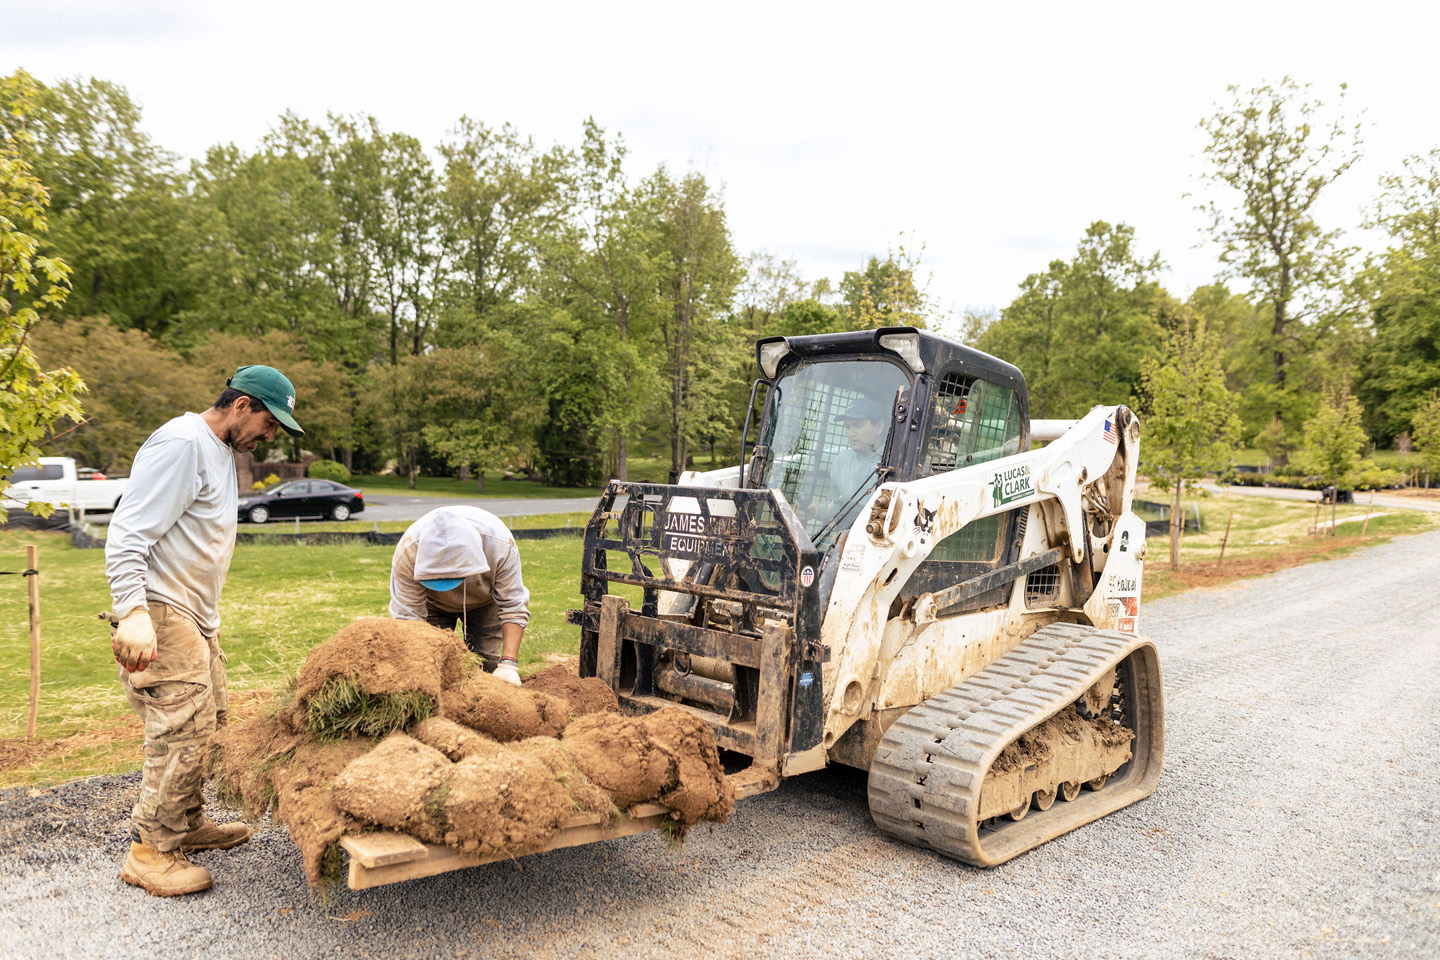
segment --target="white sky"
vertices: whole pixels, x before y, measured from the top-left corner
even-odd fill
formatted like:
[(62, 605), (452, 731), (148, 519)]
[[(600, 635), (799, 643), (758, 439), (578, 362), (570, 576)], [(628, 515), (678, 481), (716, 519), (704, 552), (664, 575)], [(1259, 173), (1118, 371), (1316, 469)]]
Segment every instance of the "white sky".
[(1325, 227), (1356, 228), (1383, 172), (1398, 170), (1401, 158), (1440, 146), (1440, 86), (1434, 56), (1440, 8), (1435, 2), (975, 3), (638, 3), (228, 2), (0, 0), (0, 73), (22, 66), (43, 81), (90, 75), (121, 83), (143, 105), (145, 126), (162, 146), (189, 157), (222, 140), (251, 150), (279, 114), (369, 113), (433, 146), (461, 113), (494, 125), (509, 121), (540, 144), (576, 144), (586, 115), (627, 139), (636, 178), (663, 162), (723, 182), (731, 228), (740, 251), (764, 250), (797, 260), (807, 280), (838, 276), (901, 239), (924, 242), (932, 295), (948, 311), (1004, 306), (1026, 275), (1072, 253), (1088, 222), (1101, 219), (1134, 225), (1141, 252), (1159, 251), (1172, 268), (1161, 281), (1181, 297), (1215, 275), (1215, 250), (1197, 247), (1204, 218), (1193, 210), (1204, 137), (1196, 126), (1233, 83), (1249, 87), (1291, 74), (1331, 102), (1340, 83), (1349, 82), (1348, 112), (1367, 111), (1366, 158), (1333, 187), (1319, 215)]

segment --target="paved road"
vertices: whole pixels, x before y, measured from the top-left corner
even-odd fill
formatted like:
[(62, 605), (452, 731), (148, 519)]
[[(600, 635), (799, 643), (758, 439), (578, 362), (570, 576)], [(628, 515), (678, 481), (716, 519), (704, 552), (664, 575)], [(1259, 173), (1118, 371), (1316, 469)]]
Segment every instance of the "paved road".
[[(1231, 494), (1314, 503), (1319, 495), (1317, 491), (1291, 488), (1231, 486), (1221, 487), (1211, 481), (1201, 484), (1205, 489)], [(1440, 512), (1440, 501), (1381, 494), (1377, 494), (1374, 499), (1374, 506), (1389, 509), (1410, 509), (1434, 512)], [(1362, 504), (1369, 503), (1369, 493), (1356, 491), (1355, 502)]]
[(35, 798), (0, 794), (0, 955), (60, 957), (474, 957), (778, 958), (842, 957), (1047, 958), (1428, 958), (1440, 956), (1440, 590), (1439, 532), (1407, 537), (1355, 554), (1219, 589), (1192, 592), (1146, 605), (1144, 625), (1161, 650), (1167, 710), (1167, 766), (1155, 796), (990, 871), (977, 870), (879, 837), (869, 820), (863, 775), (841, 768), (795, 778), (772, 794), (741, 802), (728, 825), (697, 828), (680, 849), (650, 834), (362, 892), (339, 891), (328, 904), (306, 898), (297, 853), (281, 831), (268, 831), (237, 851), (200, 855), (218, 878), (214, 891), (176, 903), (150, 899), (117, 881), (124, 815), (134, 778), (93, 780)]
[[(362, 526), (368, 521), (413, 520), (438, 507), (456, 505), (473, 505), (502, 517), (553, 513), (592, 512), (599, 500), (595, 497), (540, 499), (506, 499), (427, 497), (392, 495), (386, 492), (365, 497), (366, 509), (352, 518)], [(108, 525), (110, 514), (88, 515), (87, 520), (98, 525)], [(278, 519), (275, 524), (294, 524), (293, 519)], [(241, 529), (256, 529), (251, 525), (243, 525)], [(302, 520), (302, 526), (312, 521)]]
[(413, 520), (432, 510), (442, 506), (461, 505), (476, 506), (502, 517), (541, 514), (579, 512), (592, 512), (599, 499), (595, 497), (540, 499), (507, 499), (416, 497), (381, 493), (366, 497), (366, 510), (354, 518), (359, 521)]

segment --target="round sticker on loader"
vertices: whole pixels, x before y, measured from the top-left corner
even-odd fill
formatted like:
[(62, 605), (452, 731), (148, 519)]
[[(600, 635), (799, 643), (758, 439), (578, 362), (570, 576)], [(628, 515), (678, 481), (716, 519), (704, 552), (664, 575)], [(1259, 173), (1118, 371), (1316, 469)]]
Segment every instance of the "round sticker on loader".
[(815, 576), (815, 572), (813, 567), (807, 565), (801, 570), (800, 579), (803, 587), (808, 588), (813, 584)]

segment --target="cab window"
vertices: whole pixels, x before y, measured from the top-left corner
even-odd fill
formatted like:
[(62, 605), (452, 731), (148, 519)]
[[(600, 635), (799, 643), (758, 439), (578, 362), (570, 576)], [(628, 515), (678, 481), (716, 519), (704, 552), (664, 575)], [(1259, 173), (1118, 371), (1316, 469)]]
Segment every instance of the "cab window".
[[(918, 476), (926, 476), (966, 467), (1018, 453), (1023, 433), (1019, 398), (1015, 391), (984, 380), (967, 376), (957, 370), (942, 376), (933, 394), (929, 429)], [(1000, 514), (971, 523), (935, 546), (926, 563), (990, 563), (999, 559), (1006, 515)]]

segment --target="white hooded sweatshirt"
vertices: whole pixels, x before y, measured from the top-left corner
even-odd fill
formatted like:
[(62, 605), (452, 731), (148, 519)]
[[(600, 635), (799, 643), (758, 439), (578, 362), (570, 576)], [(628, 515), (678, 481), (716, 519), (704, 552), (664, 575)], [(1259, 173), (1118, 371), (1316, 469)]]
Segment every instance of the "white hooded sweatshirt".
[[(428, 603), (442, 610), (458, 613), (495, 603), (500, 623), (528, 624), (528, 591), (522, 581), (518, 545), (503, 521), (483, 509), (467, 506), (447, 506), (431, 511), (411, 525), (397, 545), (392, 562), (390, 615), (397, 619), (425, 620)], [(461, 579), (463, 583), (448, 591), (432, 591), (418, 581), (429, 579)]]

